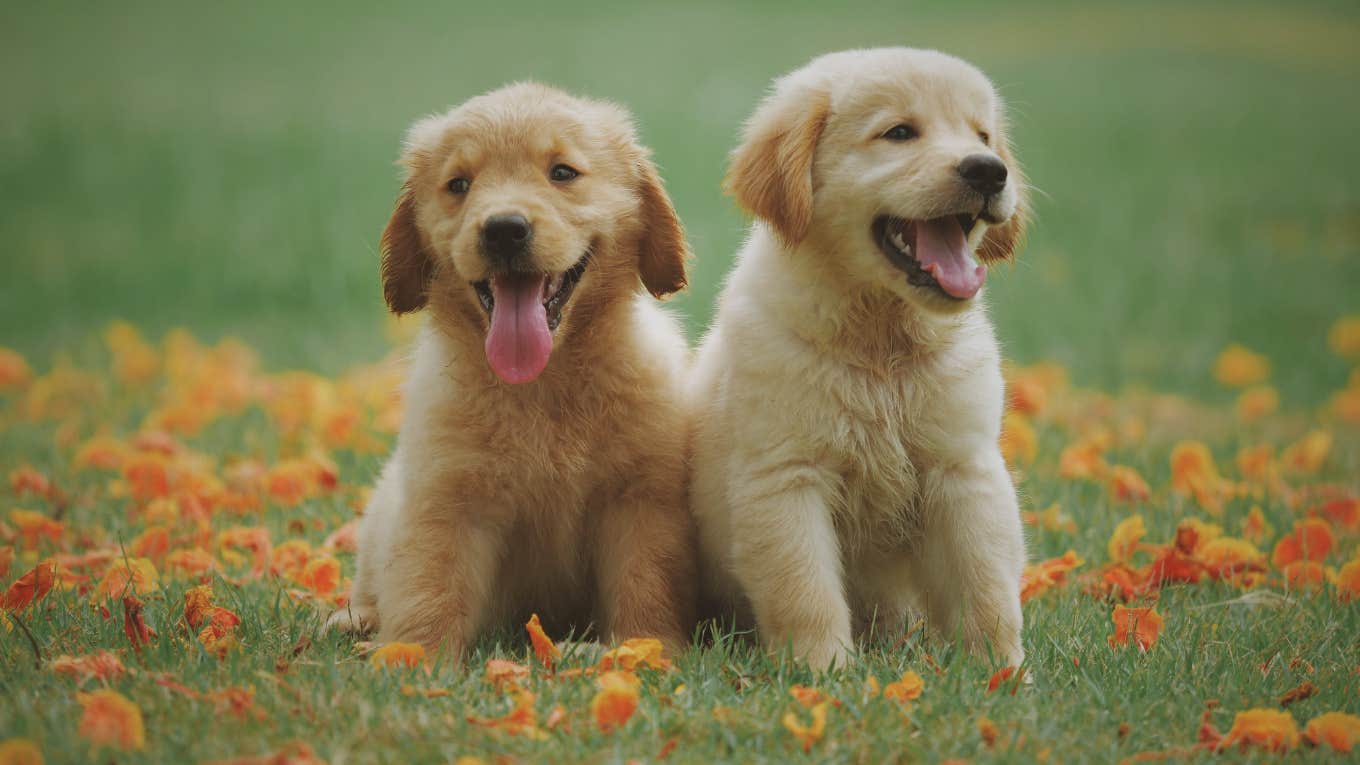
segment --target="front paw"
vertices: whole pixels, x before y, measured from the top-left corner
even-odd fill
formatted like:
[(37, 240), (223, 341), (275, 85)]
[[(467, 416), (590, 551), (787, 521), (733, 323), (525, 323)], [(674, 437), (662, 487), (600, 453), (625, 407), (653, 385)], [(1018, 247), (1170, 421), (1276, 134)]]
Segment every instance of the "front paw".
[(376, 630), (378, 626), (377, 616), (374, 610), (361, 608), (351, 604), (332, 613), (323, 625), (322, 632), (334, 630), (357, 635), (367, 634)]
[(834, 639), (823, 639), (801, 648), (795, 643), (794, 652), (796, 657), (805, 661), (811, 669), (817, 672), (824, 672), (833, 668), (843, 668), (848, 666), (851, 654), (846, 645)]

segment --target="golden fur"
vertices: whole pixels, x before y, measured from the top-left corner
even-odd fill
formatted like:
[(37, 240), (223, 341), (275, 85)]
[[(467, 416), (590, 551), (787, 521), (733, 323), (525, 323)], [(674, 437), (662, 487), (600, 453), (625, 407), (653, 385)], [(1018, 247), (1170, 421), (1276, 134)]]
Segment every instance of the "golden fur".
[[(683, 287), (688, 244), (647, 152), (638, 146), (629, 116), (616, 105), (572, 97), (543, 85), (519, 84), (489, 93), (412, 126), (402, 160), (409, 173), (382, 241), (384, 294), (393, 312), (428, 308), (428, 323), (417, 342), (405, 390), (406, 412), (394, 453), (383, 471), (363, 519), (350, 606), (333, 615), (332, 623), (348, 629), (377, 628), (379, 641), (412, 641), (460, 655), (488, 628), (520, 625), (535, 610), (555, 635), (592, 625), (605, 640), (654, 635), (676, 650), (687, 642), (694, 617), (695, 534), (685, 495), (685, 423), (679, 402), (687, 349), (678, 325), (652, 299)], [(478, 243), (483, 220), (507, 210), (520, 212), (534, 224), (534, 268), (561, 273), (589, 251), (591, 260), (562, 314), (547, 367), (534, 382), (510, 386), (493, 375), (483, 351), (489, 320), (470, 283), (487, 278), (491, 266)], [(549, 170), (562, 161), (582, 172), (567, 185), (550, 181)], [(454, 177), (472, 178), (469, 193), (452, 195), (447, 186)]]
[[(942, 291), (912, 284), (885, 256), (870, 230), (878, 217), (918, 220), (988, 213), (959, 239), (984, 262), (1010, 257), (1023, 227), (1023, 182), (1007, 146), (1003, 110), (989, 80), (966, 62), (935, 52), (895, 48), (832, 53), (779, 80), (748, 123), (743, 141), (733, 154), (726, 184), (741, 206), (758, 218), (723, 291), (714, 325), (700, 348), (688, 396), (696, 412), (691, 498), (700, 527), (705, 593), (715, 607), (754, 617), (766, 646), (792, 651), (818, 669), (844, 660), (871, 626), (900, 636), (905, 617), (918, 610), (947, 638), (959, 634), (971, 649), (992, 651), (1014, 664), (1023, 660), (1019, 582), (1025, 551), (1015, 491), (997, 445), (1004, 398), (998, 348), (980, 297), (952, 299)], [(960, 161), (971, 154), (1000, 158), (1011, 172), (1002, 192), (985, 197), (961, 183)], [(920, 135), (901, 142), (884, 138), (898, 124), (912, 125)]]

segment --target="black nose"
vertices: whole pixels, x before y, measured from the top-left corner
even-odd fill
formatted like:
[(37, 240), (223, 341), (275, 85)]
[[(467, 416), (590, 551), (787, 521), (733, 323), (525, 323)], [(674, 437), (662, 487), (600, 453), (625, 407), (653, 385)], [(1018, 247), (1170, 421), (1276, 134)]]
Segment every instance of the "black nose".
[(999, 158), (989, 154), (976, 154), (965, 157), (958, 165), (957, 172), (971, 188), (987, 197), (1000, 192), (1004, 188), (1008, 173), (1006, 166)]
[(500, 214), (489, 217), (485, 222), (482, 231), (482, 246), (485, 254), (494, 261), (512, 261), (526, 252), (533, 236), (533, 228), (524, 216), (518, 214)]

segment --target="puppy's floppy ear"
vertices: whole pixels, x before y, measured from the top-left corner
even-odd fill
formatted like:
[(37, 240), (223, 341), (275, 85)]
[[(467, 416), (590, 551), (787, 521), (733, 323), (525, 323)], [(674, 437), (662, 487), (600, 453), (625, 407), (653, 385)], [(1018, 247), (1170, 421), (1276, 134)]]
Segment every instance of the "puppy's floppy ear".
[(989, 262), (1012, 259), (1023, 240), (1025, 227), (1028, 221), (1029, 205), (1026, 180), (1018, 163), (1014, 158), (1004, 138), (998, 142), (997, 153), (1008, 169), (1008, 183), (1015, 184), (1017, 195), (1017, 204), (1014, 214), (1003, 224), (989, 227), (977, 251), (980, 260)]
[(426, 305), (428, 286), (435, 267), (416, 222), (414, 194), (409, 180), (403, 187), (391, 217), (381, 237), (381, 249), (382, 253), (381, 272), (385, 301), (392, 312), (399, 315), (420, 310)]
[(683, 227), (653, 163), (644, 156), (638, 160), (640, 212), (644, 227), (639, 246), (639, 271), (643, 284), (653, 296), (660, 298), (683, 289), (687, 283), (686, 265), (690, 252)]
[(813, 190), (812, 165), (816, 147), (826, 123), (830, 107), (828, 94), (821, 90), (782, 83), (774, 93), (765, 99), (747, 123), (741, 145), (732, 152), (724, 186), (744, 210), (768, 222), (787, 245), (795, 245), (804, 238), (813, 216)]

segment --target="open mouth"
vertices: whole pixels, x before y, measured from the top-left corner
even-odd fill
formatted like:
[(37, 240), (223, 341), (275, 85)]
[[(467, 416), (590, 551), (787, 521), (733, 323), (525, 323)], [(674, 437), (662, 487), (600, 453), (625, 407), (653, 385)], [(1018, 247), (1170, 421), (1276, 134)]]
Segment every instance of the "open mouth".
[(909, 220), (886, 215), (877, 217), (872, 224), (873, 238), (890, 263), (907, 275), (907, 282), (915, 286), (934, 290), (946, 298), (963, 301), (973, 298), (981, 288), (987, 269), (976, 260), (967, 243), (967, 236), (976, 224), (978, 217), (970, 214), (957, 214), (926, 220)]
[(552, 349), (552, 336), (560, 323), (563, 311), (590, 262), (588, 251), (572, 267), (561, 273), (500, 273), (472, 284), (481, 305), (490, 319), (485, 348), (488, 361), (493, 371), (505, 382), (515, 384), (530, 382), (537, 378), (545, 367)]

